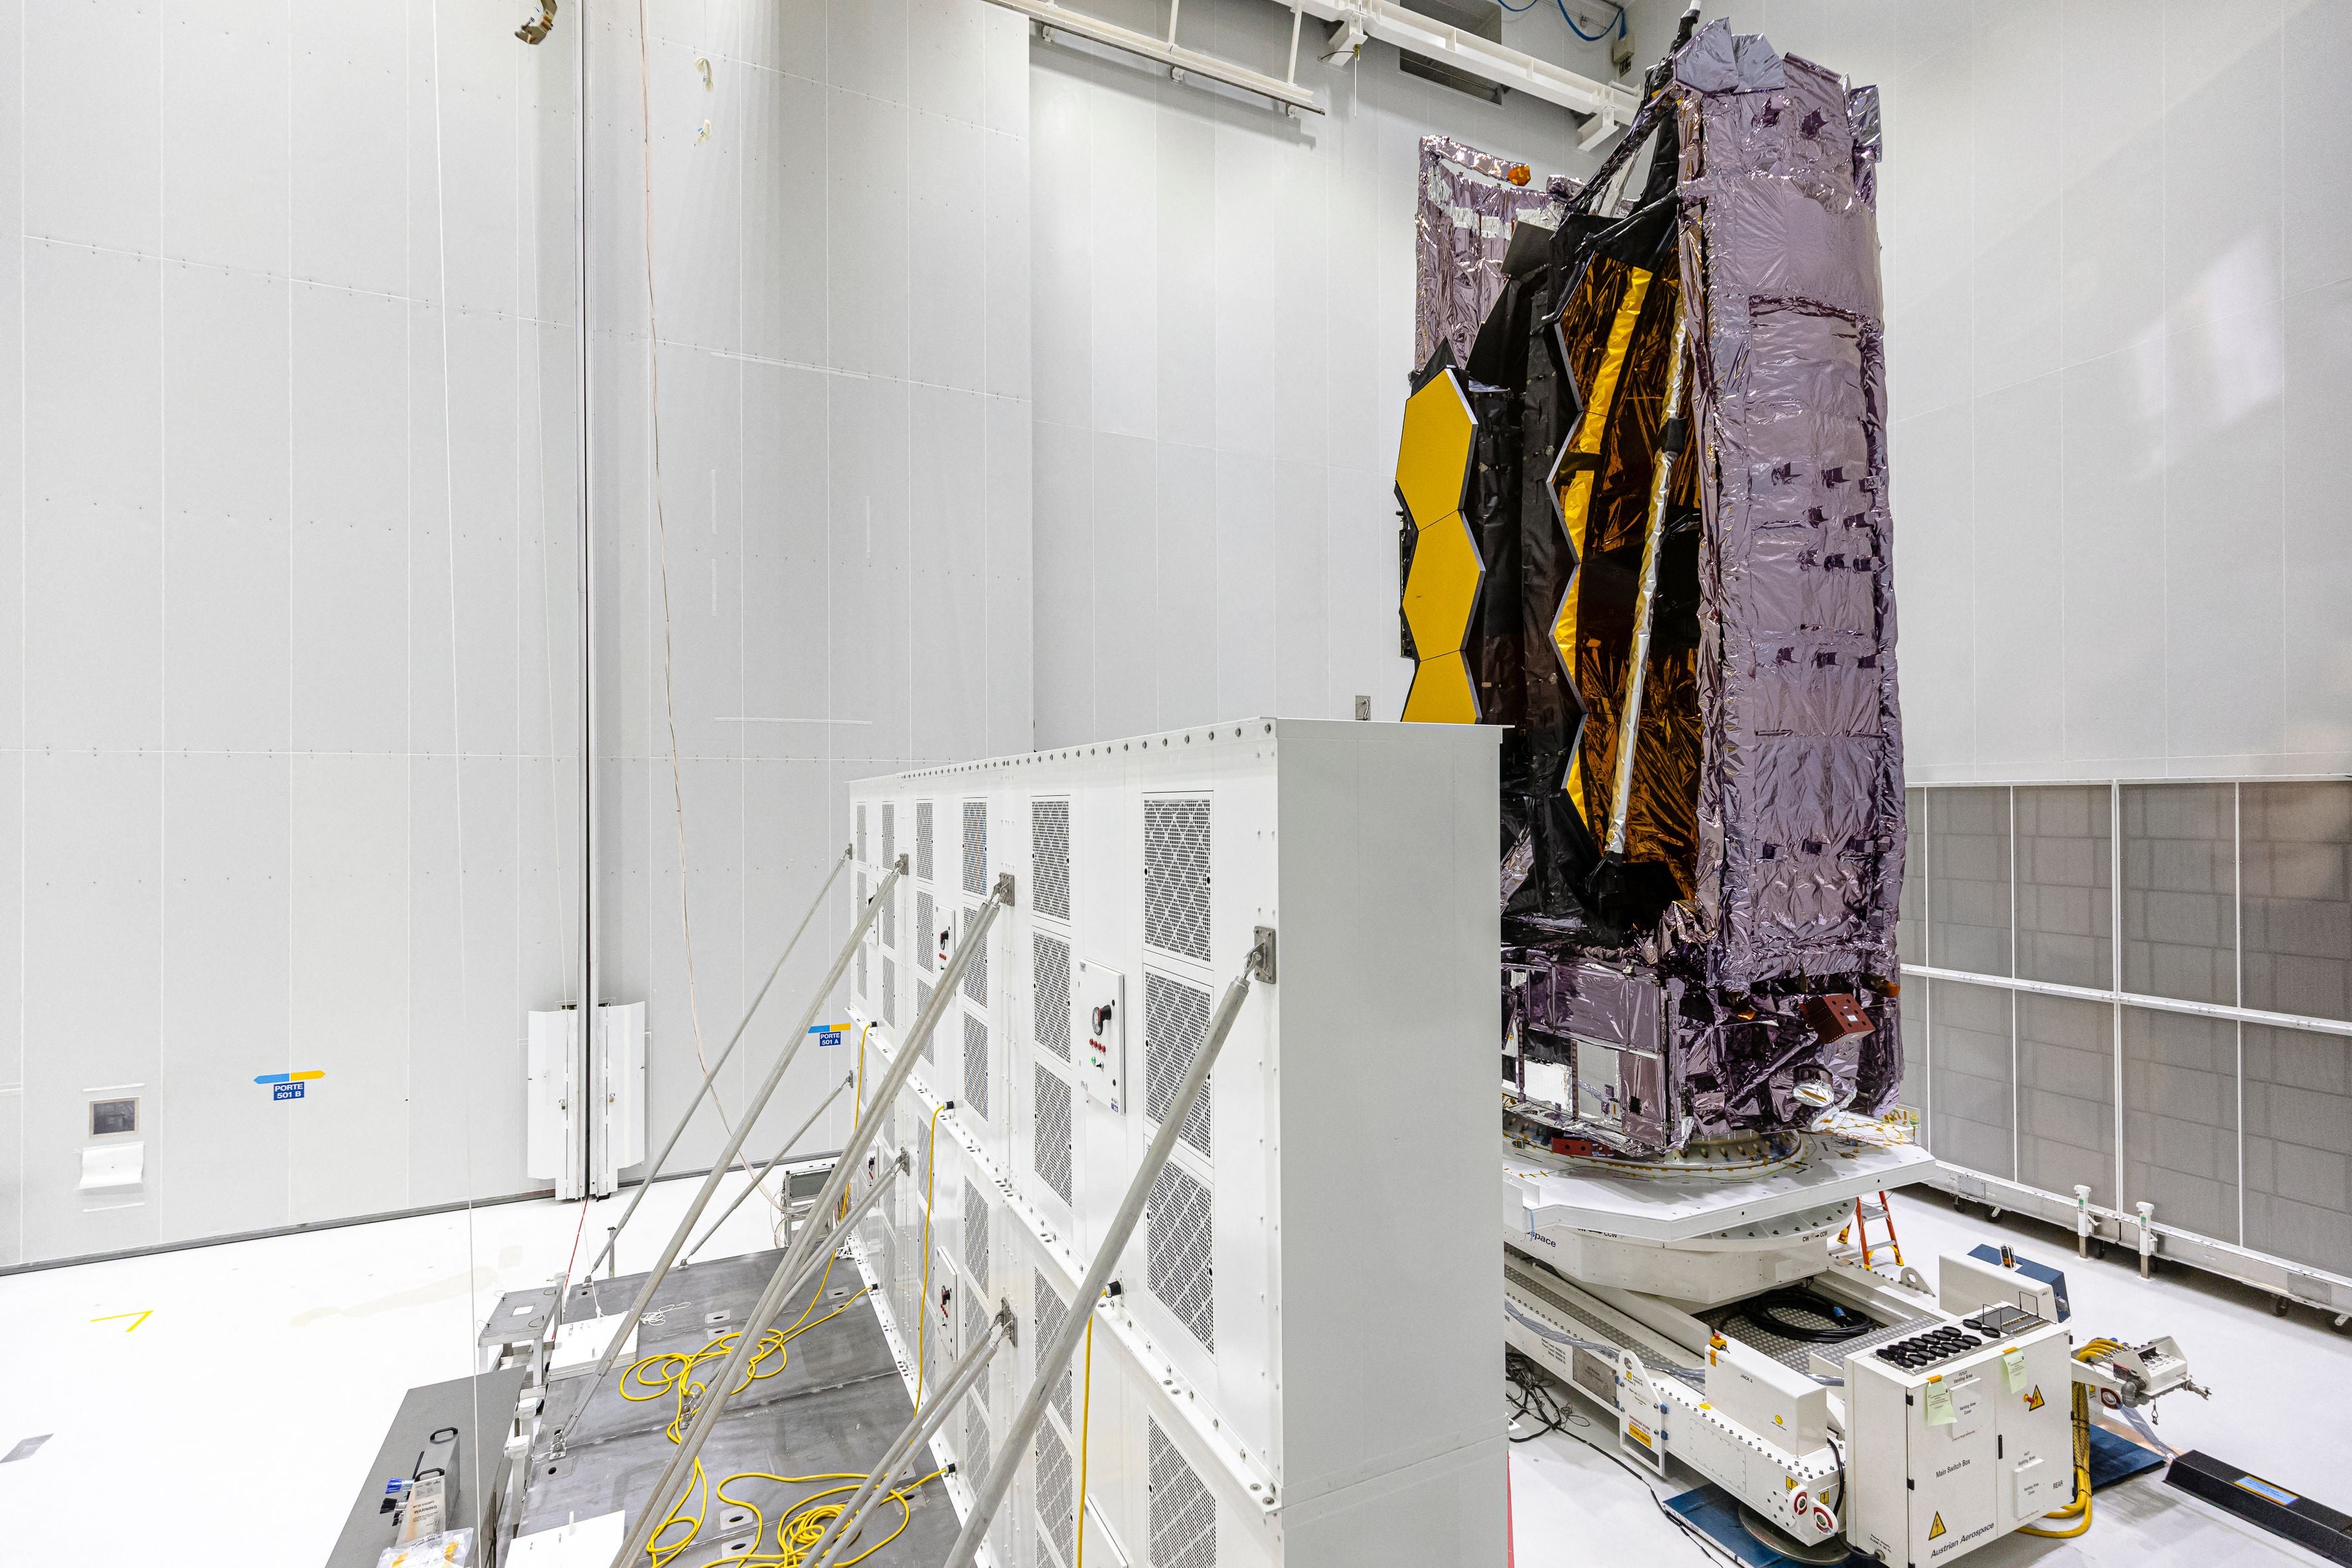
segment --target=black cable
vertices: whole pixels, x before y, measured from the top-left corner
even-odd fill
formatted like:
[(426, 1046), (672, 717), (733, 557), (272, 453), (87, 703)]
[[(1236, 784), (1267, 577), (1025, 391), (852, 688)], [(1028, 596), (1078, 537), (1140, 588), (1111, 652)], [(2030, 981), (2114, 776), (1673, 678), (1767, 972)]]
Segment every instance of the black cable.
[(1570, 1438), (1612, 1462), (1638, 1481), (1662, 1516), (1698, 1547), (1712, 1563), (1718, 1561), (1734, 1568), (1748, 1568), (1741, 1558), (1712, 1538), (1692, 1521), (1668, 1507), (1645, 1475), (1620, 1455), (1573, 1430), (1577, 1426), (1591, 1426), (1567, 1407), (1562, 1392), (1541, 1365), (1517, 1350), (1507, 1348), (1506, 1374), (1513, 1391), (1514, 1415), (1538, 1406), (1558, 1414), (1540, 1430), (1509, 1441), (1526, 1442), (1552, 1431), (1565, 1432)]
[[(1801, 1343), (1841, 1343), (1868, 1333), (1874, 1325), (1864, 1316), (1801, 1284), (1783, 1288), (1741, 1303), (1733, 1316), (1773, 1334)], [(1783, 1315), (1792, 1308), (1826, 1321), (1829, 1326), (1820, 1327), (1796, 1321)]]

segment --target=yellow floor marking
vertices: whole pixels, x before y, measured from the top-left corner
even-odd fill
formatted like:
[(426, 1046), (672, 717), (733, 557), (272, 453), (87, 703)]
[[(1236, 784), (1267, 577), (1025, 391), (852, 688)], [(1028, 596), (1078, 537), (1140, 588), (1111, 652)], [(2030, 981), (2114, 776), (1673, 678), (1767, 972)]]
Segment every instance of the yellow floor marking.
[(130, 1318), (134, 1319), (123, 1331), (127, 1332), (133, 1331), (152, 1315), (152, 1309), (133, 1313), (129, 1312), (91, 1319), (90, 1322), (94, 1323)]

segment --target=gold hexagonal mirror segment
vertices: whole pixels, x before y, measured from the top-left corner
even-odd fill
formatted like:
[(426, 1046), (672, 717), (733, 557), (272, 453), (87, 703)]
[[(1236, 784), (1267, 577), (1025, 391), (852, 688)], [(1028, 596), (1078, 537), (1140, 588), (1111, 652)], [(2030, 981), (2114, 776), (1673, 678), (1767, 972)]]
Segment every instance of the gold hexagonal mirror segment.
[(1415, 529), (1423, 529), (1463, 506), (1476, 421), (1454, 372), (1449, 370), (1439, 373), (1407, 400), (1398, 453), (1396, 488)]
[(1416, 668), (1402, 716), (1403, 722), (1478, 723), (1479, 710), (1465, 658), (1457, 652), (1423, 659)]
[(1483, 574), (1483, 564), (1465, 520), (1457, 512), (1419, 531), (1402, 598), (1403, 610), (1418, 657), (1424, 659), (1462, 650)]

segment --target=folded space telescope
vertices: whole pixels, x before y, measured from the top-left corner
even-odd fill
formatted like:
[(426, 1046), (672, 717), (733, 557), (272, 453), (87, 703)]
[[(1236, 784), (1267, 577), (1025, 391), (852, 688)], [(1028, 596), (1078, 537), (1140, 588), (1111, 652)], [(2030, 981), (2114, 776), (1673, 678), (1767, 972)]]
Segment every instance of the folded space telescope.
[[(1841, 1111), (1878, 1114), (1902, 1079), (1895, 935), (1905, 836), (1874, 175), (1879, 153), (1876, 93), (1717, 21), (1689, 36), (1649, 75), (1642, 114), (1543, 247), (1528, 246), (1461, 365), (1443, 345), (1414, 382), (1399, 452), (1404, 640), (1416, 667), (1404, 719), (1506, 725), (1502, 790), (1503, 1069), (1510, 1130), (1564, 1153), (1659, 1156), (1700, 1141), (1815, 1127)], [(1651, 156), (1639, 190), (1621, 176), (1645, 146)]]

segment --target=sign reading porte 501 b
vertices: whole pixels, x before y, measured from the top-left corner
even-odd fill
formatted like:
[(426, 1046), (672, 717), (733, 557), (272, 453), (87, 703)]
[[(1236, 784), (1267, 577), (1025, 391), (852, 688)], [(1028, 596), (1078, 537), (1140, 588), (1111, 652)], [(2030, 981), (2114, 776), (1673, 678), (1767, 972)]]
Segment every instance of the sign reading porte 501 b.
[(272, 1101), (279, 1101), (304, 1099), (306, 1083), (324, 1077), (322, 1069), (309, 1069), (301, 1071), (258, 1075), (253, 1079), (257, 1084), (272, 1087)]

